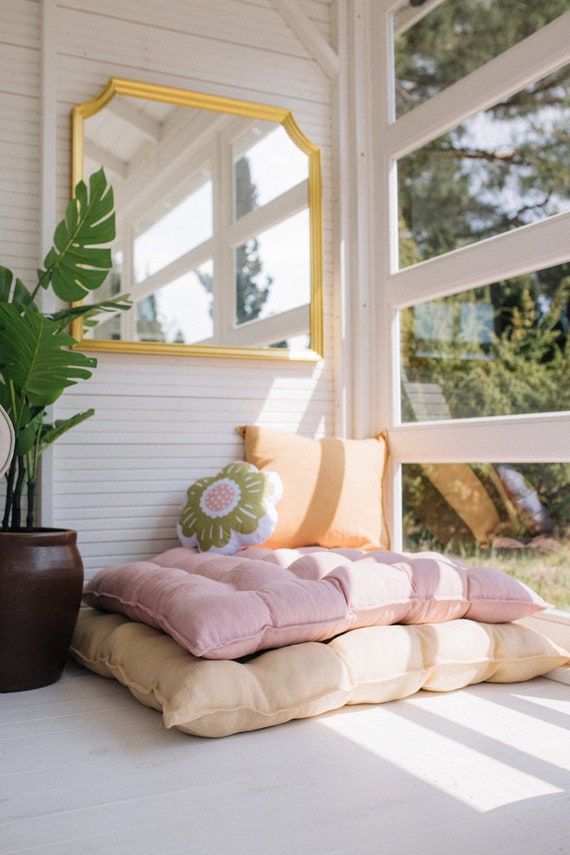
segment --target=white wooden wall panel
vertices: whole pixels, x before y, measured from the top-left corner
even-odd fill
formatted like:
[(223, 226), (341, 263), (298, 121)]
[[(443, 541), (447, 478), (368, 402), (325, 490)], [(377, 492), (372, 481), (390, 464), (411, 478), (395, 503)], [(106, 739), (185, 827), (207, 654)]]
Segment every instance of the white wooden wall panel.
[[(97, 414), (63, 438), (53, 449), (44, 490), (49, 494), (43, 524), (77, 528), (87, 575), (108, 563), (150, 556), (176, 543), (174, 525), (189, 482), (242, 456), (242, 441), (235, 431), (236, 425), (256, 422), (316, 436), (335, 432), (333, 293), (335, 274), (334, 240), (333, 111), (334, 83), (269, 0), (122, 0), (46, 0), (50, 22), (45, 61), (56, 82), (53, 109), (55, 152), (46, 148), (41, 134), (42, 80), (41, 0), (0, 0), (3, 27), (0, 31), (0, 263), (11, 265), (21, 277), (32, 278), (38, 261), (42, 220), (62, 217), (70, 189), (70, 108), (98, 94), (110, 76), (120, 76), (291, 108), (302, 130), (321, 147), (324, 185), (325, 360), (317, 363), (251, 361), (102, 353), (93, 379), (69, 390), (57, 404), (55, 417), (64, 417), (93, 406)], [(332, 0), (296, 0), (322, 39), (330, 40)], [(54, 161), (56, 196), (40, 211), (41, 167)]]
[[(218, 36), (219, 31), (226, 31), (226, 18), (219, 12), (217, 21), (213, 20), (213, 10), (207, 14), (216, 37), (209, 39), (189, 33), (154, 27), (144, 22), (141, 3), (141, 10), (133, 23), (124, 19), (95, 15), (70, 9), (61, 10), (58, 20), (62, 56), (74, 56), (77, 60), (110, 63), (118, 69), (116, 76), (135, 77), (144, 69), (146, 76), (151, 72), (159, 76), (151, 82), (169, 81), (169, 85), (190, 85), (200, 90), (205, 86), (214, 87), (232, 85), (242, 91), (242, 98), (273, 103), (279, 98), (295, 93), (314, 103), (321, 103), (329, 86), (308, 55), (290, 57), (281, 52), (290, 41), (298, 52), (302, 47), (283, 23), (278, 36), (271, 41), (263, 32), (255, 48), (247, 42), (238, 45)], [(238, 6), (246, 10), (227, 31), (239, 40), (242, 30), (250, 41), (255, 21), (251, 6), (232, 0), (220, 0), (212, 7), (219, 10), (225, 5)], [(274, 12), (275, 25), (279, 24), (279, 16)]]
[(38, 203), (40, 172), (38, 155), (40, 143), (40, 14), (41, 8), (38, 0), (20, 0), (16, 3), (5, 0), (0, 0), (0, 144), (0, 242), (1, 250), (0, 263), (17, 271), (21, 278), (34, 276), (40, 237), (41, 212)]
[[(226, 43), (232, 50), (239, 43), (240, 49), (251, 47), (257, 51), (264, 46), (278, 55), (307, 57), (306, 52), (291, 32), (284, 29), (278, 14), (271, 2), (261, 4), (236, 0), (232, 2), (212, 2), (208, 0), (171, 0), (166, 4), (129, 2), (118, 4), (113, 0), (101, 0), (95, 10), (92, 0), (72, 0), (62, 11), (67, 18), (70, 7), (74, 12), (87, 14), (90, 26), (97, 26), (96, 18), (101, 19), (101, 26), (105, 27), (105, 18), (114, 20), (111, 44), (120, 38), (120, 24), (124, 21), (128, 26), (134, 22), (148, 28), (149, 40), (159, 43), (164, 38), (173, 39), (173, 44), (182, 44), (186, 38), (191, 45), (201, 45), (211, 55), (213, 45)], [(68, 19), (73, 30), (73, 14)]]
[(197, 370), (185, 371), (186, 361), (170, 357), (159, 360), (131, 355), (122, 357), (122, 373), (110, 370), (117, 358), (105, 353), (94, 377), (75, 394), (65, 396), (59, 409), (62, 418), (93, 405), (96, 415), (66, 436), (56, 447), (54, 469), (57, 473), (54, 502), (66, 524), (80, 531), (82, 552), (88, 572), (103, 563), (121, 560), (134, 554), (147, 557), (171, 546), (177, 516), (188, 485), (199, 476), (213, 473), (228, 461), (243, 458), (243, 444), (235, 429), (238, 425), (257, 422), (311, 435), (323, 433), (332, 390), (326, 371), (315, 369), (302, 376), (292, 363), (261, 373), (257, 365), (248, 362), (234, 371), (219, 372), (219, 360), (203, 360)]

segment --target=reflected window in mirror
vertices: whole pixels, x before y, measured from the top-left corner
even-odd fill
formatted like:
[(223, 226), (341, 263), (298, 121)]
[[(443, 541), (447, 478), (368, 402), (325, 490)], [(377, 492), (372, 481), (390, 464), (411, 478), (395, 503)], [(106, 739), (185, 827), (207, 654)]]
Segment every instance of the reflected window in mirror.
[(302, 151), (292, 144), (289, 136), (282, 126), (275, 127), (266, 122), (253, 125), (250, 131), (233, 145), (235, 217), (237, 219), (250, 211), (271, 201), (296, 185), (308, 179), (308, 159)]
[[(256, 355), (272, 350), (308, 358), (319, 357), (322, 345), (321, 273), (320, 162), (318, 149), (305, 138), (286, 111), (176, 91), (184, 103), (162, 101), (161, 88), (115, 80), (101, 97), (105, 105), (84, 104), (74, 110), (74, 163), (82, 149), (81, 175), (86, 175), (103, 165), (114, 188), (117, 225), (113, 270), (105, 285), (109, 296), (129, 294), (134, 307), (75, 335), (86, 348), (138, 350), (137, 345), (154, 346), (167, 353), (180, 347), (208, 355)], [(131, 127), (130, 137), (118, 131), (122, 122)], [(274, 111), (282, 120), (273, 120)]]
[(145, 216), (135, 220), (133, 238), (134, 282), (139, 283), (201, 245), (213, 236), (213, 221), (212, 182), (210, 178), (206, 178), (200, 183), (197, 177), (197, 187), (186, 192), (181, 200), (177, 201), (161, 193), (156, 200), (156, 208), (145, 211)]

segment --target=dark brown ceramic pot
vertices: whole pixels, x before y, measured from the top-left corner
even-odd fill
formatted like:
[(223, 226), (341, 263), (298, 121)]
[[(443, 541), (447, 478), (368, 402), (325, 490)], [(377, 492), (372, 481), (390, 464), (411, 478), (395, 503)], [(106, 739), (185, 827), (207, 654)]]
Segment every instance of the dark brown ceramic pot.
[(29, 532), (0, 532), (0, 692), (13, 692), (38, 688), (56, 682), (62, 674), (80, 606), (83, 582), (83, 563), (76, 543), (77, 535), (76, 531), (53, 529), (39, 529)]

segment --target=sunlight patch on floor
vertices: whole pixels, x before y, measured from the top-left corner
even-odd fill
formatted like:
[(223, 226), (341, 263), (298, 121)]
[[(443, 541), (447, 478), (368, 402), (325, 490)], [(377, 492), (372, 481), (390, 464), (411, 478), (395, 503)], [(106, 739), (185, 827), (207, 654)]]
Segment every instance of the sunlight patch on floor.
[[(469, 703), (457, 703), (453, 697), (443, 716), (429, 712), (429, 696), (421, 695), (413, 699), (382, 705), (382, 709), (361, 707), (343, 711), (342, 715), (321, 718), (320, 724), (447, 795), (482, 813), (521, 801), (565, 792), (557, 783), (560, 777), (550, 756), (546, 764), (534, 756), (533, 743), (535, 724), (531, 716), (522, 715), (529, 730), (529, 746), (522, 747), (518, 729), (511, 746), (510, 740), (515, 733), (511, 723), (509, 730), (503, 730), (498, 720), (502, 714), (501, 708), (480, 698), (469, 697)], [(485, 721), (491, 722), (494, 717), (498, 726), (492, 736), (485, 733)]]

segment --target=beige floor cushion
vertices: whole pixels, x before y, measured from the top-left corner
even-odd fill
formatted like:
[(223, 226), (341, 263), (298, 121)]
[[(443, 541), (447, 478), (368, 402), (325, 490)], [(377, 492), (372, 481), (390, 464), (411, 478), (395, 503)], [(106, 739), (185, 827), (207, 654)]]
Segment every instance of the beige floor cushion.
[(487, 624), (461, 619), (439, 624), (376, 626), (351, 630), (326, 643), (306, 642), (264, 652), (244, 661), (200, 659), (185, 650), (167, 634), (122, 616), (85, 608), (80, 614), (72, 645), (75, 658), (94, 672), (121, 681), (140, 702), (162, 712), (165, 726), (203, 737), (218, 737), (275, 725), (294, 719), (315, 716), (347, 704), (380, 703), (408, 696), (420, 690), (449, 691), (482, 681), (517, 682), (541, 675), (569, 661), (570, 654), (536, 631), (517, 624)]

